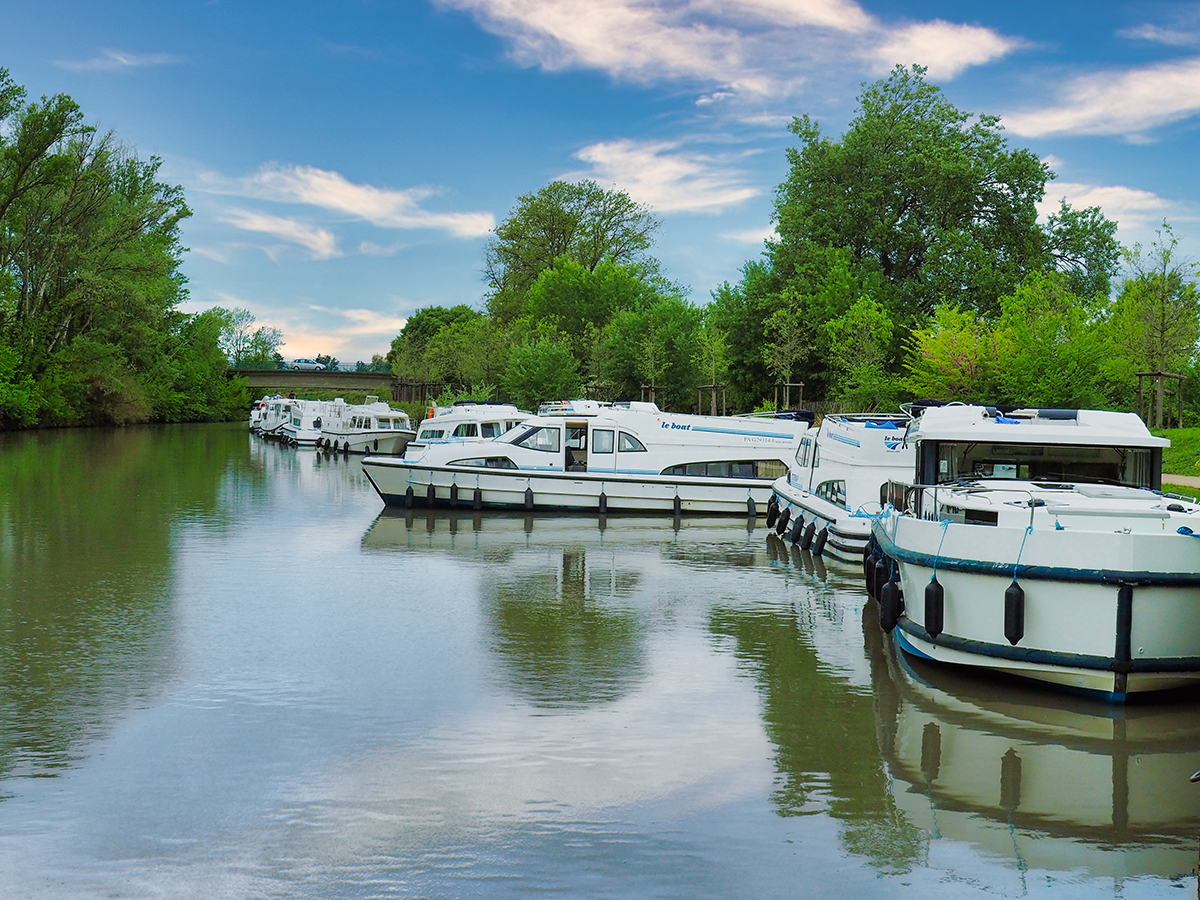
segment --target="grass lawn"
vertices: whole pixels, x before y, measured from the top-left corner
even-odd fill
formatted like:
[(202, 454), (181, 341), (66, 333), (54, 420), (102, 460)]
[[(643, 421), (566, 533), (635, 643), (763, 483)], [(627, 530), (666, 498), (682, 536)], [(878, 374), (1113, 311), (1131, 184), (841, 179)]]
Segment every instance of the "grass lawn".
[(1190, 498), (1195, 502), (1200, 501), (1200, 488), (1180, 485), (1174, 485), (1164, 482), (1161, 489), (1165, 493), (1171, 493)]
[[(1163, 461), (1163, 473), (1193, 476), (1200, 476), (1200, 427), (1191, 428), (1154, 430), (1153, 434), (1171, 439), (1171, 447), (1164, 450)], [(1200, 493), (1200, 489), (1186, 488), (1179, 492)]]

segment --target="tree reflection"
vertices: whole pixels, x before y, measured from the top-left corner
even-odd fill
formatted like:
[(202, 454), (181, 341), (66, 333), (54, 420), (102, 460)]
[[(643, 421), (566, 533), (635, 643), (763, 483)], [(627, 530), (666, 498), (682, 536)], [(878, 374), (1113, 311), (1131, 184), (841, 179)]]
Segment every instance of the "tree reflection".
[[(827, 814), (841, 821), (843, 846), (885, 872), (907, 872), (922, 855), (923, 836), (898, 810), (889, 791), (888, 777), (877, 742), (875, 700), (870, 693), (858, 691), (820, 662), (809, 639), (796, 622), (794, 614), (777, 608), (717, 607), (710, 616), (710, 631), (734, 640), (736, 656), (755, 671), (763, 701), (763, 718), (768, 737), (776, 747), (777, 787), (772, 797), (781, 816)], [(863, 628), (867, 640), (877, 639), (878, 628), (868, 627)]]
[(495, 579), (484, 590), (495, 635), (493, 646), (506, 668), (510, 687), (536, 705), (548, 707), (578, 707), (618, 699), (643, 677), (644, 651), (639, 621), (634, 611), (616, 606), (613, 602), (632, 593), (640, 578), (637, 572), (618, 568), (612, 555), (604, 553), (605, 563), (589, 565), (583, 546), (556, 549), (538, 565), (495, 570)]
[(21, 774), (50, 774), (78, 757), (82, 743), (102, 732), (116, 711), (147, 697), (163, 679), (171, 659), (172, 526), (184, 515), (213, 516), (224, 471), (247, 456), (247, 433), (237, 426), (176, 426), (36, 432), (2, 436), (0, 456), (0, 633), (0, 778)]

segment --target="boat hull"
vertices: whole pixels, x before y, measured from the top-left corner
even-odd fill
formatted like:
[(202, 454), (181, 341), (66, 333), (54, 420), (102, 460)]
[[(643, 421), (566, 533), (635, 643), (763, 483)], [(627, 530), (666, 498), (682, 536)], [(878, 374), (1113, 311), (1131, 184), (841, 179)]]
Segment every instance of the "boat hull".
[(416, 432), (410, 431), (393, 431), (364, 432), (347, 434), (331, 431), (323, 431), (319, 442), (324, 446), (342, 452), (369, 454), (396, 455), (402, 454)]
[(383, 501), (390, 506), (429, 505), (429, 487), (433, 484), (435, 507), (473, 507), (478, 487), (480, 508), (601, 511), (601, 497), (606, 511), (747, 515), (753, 506), (755, 514), (764, 514), (772, 482), (765, 479), (716, 479), (581, 472), (539, 472), (527, 470), (484, 470), (474, 467), (433, 466), (367, 456), (362, 467)]
[[(879, 549), (892, 561), (905, 605), (896, 625), (896, 638), (906, 653), (948, 664), (974, 666), (1068, 688), (1101, 694), (1117, 702), (1134, 695), (1200, 684), (1200, 542), (1171, 532), (1030, 531), (1024, 529), (948, 524), (895, 515), (880, 519), (873, 530)], [(936, 572), (942, 591), (942, 630), (934, 637), (927, 630), (925, 592)], [(1006, 611), (1006, 593), (1015, 582), (1021, 589), (1019, 608)], [(1153, 572), (1142, 568), (1148, 560), (1156, 561)], [(1071, 568), (1056, 564), (1063, 560), (1075, 561)]]
[(852, 564), (861, 560), (870, 538), (872, 520), (867, 516), (855, 517), (848, 511), (791, 484), (786, 476), (776, 481), (773, 490), (781, 502), (781, 508), (792, 507), (791, 522), (795, 522), (797, 516), (804, 515), (805, 521), (815, 523), (817, 532), (825, 528), (827, 535), (823, 553)]

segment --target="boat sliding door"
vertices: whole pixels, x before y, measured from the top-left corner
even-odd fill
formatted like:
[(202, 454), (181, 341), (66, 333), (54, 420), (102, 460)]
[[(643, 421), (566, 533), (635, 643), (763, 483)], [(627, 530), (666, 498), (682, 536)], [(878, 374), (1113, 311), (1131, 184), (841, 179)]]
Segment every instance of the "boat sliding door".
[(588, 458), (588, 425), (586, 421), (566, 423), (566, 445), (565, 468), (569, 471), (586, 471)]
[(592, 427), (590, 435), (590, 450), (588, 458), (588, 471), (595, 472), (615, 472), (615, 427)]

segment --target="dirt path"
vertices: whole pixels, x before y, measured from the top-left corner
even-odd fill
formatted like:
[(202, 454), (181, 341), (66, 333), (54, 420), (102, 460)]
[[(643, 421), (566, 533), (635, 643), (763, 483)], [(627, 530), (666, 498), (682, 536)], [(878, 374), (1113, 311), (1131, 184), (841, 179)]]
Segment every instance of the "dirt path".
[(1167, 483), (1192, 487), (1200, 487), (1200, 477), (1168, 474), (1162, 474), (1162, 481)]

